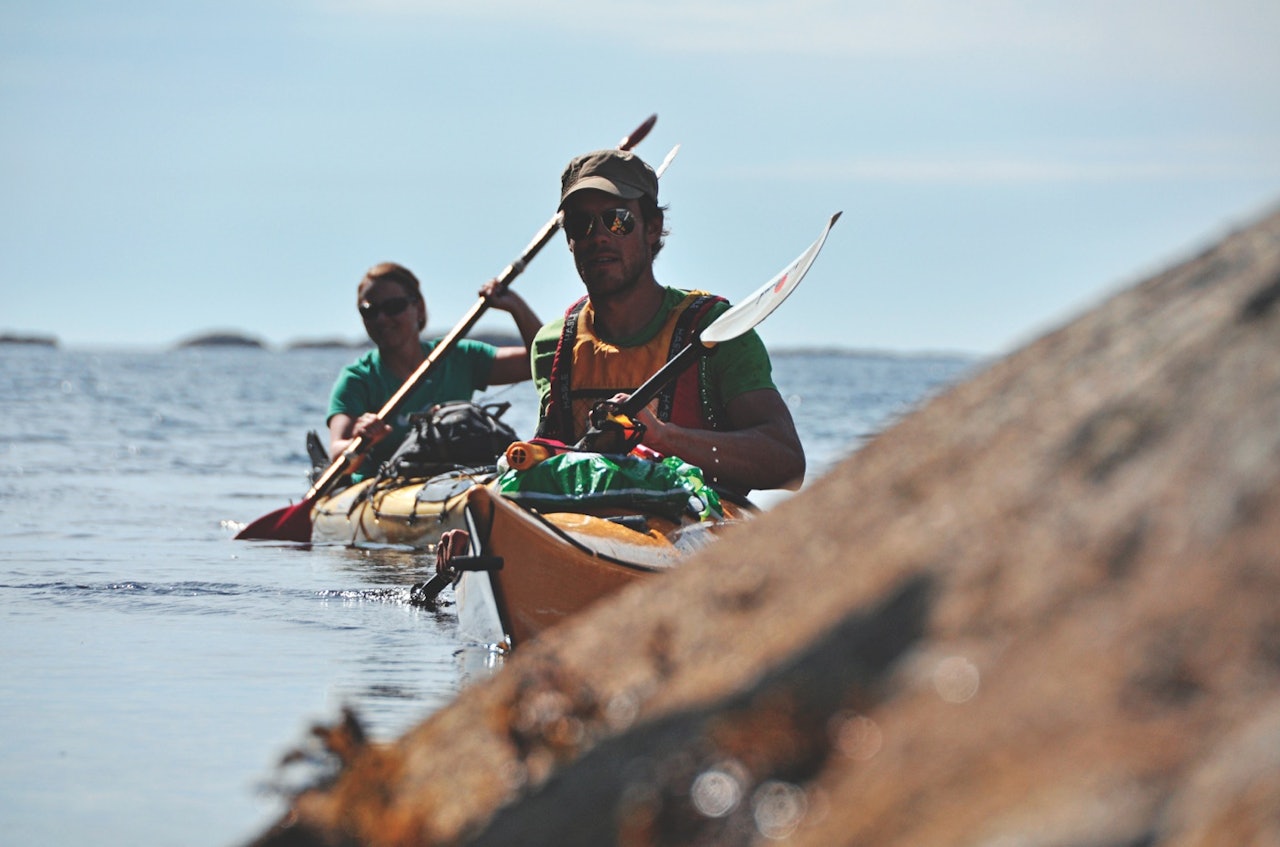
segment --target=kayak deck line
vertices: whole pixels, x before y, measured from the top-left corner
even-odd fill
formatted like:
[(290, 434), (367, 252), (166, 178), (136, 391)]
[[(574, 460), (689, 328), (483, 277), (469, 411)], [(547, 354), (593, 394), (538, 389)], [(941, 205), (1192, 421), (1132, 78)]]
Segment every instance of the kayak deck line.
[(406, 545), (416, 549), (432, 549), (442, 532), (463, 527), (462, 514), (466, 491), (478, 484), (483, 484), (496, 477), (496, 470), (490, 469), (457, 469), (434, 477), (390, 480), (373, 478), (364, 480), (318, 499), (311, 512), (313, 543), (334, 543), (357, 547), (385, 544)]

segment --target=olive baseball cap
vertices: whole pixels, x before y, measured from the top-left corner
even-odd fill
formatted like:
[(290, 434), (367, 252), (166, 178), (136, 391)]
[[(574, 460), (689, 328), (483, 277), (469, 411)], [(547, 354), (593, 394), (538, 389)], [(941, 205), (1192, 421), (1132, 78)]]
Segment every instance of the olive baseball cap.
[(616, 149), (606, 149), (592, 152), (573, 158), (561, 176), (561, 208), (573, 192), (585, 189), (596, 189), (624, 199), (636, 199), (647, 195), (656, 202), (658, 195), (658, 179), (653, 169), (633, 153)]

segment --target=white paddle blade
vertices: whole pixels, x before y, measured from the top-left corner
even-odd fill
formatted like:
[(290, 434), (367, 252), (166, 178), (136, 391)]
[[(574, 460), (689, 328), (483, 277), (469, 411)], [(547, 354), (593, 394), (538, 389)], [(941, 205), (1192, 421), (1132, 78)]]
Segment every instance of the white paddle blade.
[(668, 153), (655, 171), (655, 175), (660, 179), (672, 162), (680, 150), (680, 145), (676, 144)]
[(797, 258), (767, 283), (745, 300), (733, 306), (703, 330), (700, 337), (703, 344), (709, 346), (727, 341), (742, 335), (760, 323), (780, 305), (798, 285), (816, 258), (831, 229), (842, 213), (837, 212), (830, 219), (818, 239)]

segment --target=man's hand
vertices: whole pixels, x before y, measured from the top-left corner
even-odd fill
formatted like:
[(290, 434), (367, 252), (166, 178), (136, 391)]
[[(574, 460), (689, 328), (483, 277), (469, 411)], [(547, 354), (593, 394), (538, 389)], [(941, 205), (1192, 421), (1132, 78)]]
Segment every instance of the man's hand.
[(437, 573), (453, 575), (454, 571), (450, 563), (454, 557), (468, 554), (470, 547), (470, 536), (466, 530), (454, 529), (443, 533), (435, 548)]

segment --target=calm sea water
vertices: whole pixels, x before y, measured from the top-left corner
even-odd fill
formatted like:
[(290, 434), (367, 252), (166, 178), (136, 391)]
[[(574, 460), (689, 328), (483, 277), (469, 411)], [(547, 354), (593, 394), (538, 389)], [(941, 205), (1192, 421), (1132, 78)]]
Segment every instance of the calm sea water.
[[(156, 352), (99, 352), (0, 346), (0, 695), (0, 823), (6, 845), (231, 845), (257, 833), (283, 809), (277, 788), (292, 777), (276, 767), (282, 755), (304, 742), (311, 723), (332, 721), (344, 704), (355, 708), (375, 738), (393, 738), (447, 702), (468, 682), (486, 673), (484, 649), (459, 641), (448, 591), (437, 611), (409, 604), (409, 587), (431, 575), (431, 562), (407, 552), (233, 541), (238, 525), (298, 499), (307, 490), (304, 433), (321, 428), (331, 380), (352, 355), (345, 351), (188, 350)], [(969, 360), (941, 356), (903, 358), (844, 354), (786, 354), (775, 357), (775, 378), (794, 412), (815, 478), (896, 416), (973, 366)], [(485, 396), (513, 403), (507, 417), (521, 435), (531, 434), (535, 408), (528, 383)], [(765, 492), (759, 499), (766, 507), (780, 496)]]

